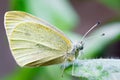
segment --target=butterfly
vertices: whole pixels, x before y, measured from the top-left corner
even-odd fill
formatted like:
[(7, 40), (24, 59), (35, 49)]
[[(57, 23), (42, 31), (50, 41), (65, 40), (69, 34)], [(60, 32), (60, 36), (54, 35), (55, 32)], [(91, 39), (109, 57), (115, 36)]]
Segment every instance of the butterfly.
[(43, 20), (36, 17), (28, 13), (20, 11), (9, 11), (5, 13), (4, 22), (5, 27), (11, 52), (15, 60), (18, 64), (19, 66), (24, 67), (22, 66), (33, 67), (45, 66), (50, 65), (57, 64), (65, 62), (71, 62), (78, 58), (80, 54), (80, 51), (83, 50), (83, 45), (84, 47), (83, 41), (82, 41), (89, 31), (93, 29), (98, 23), (93, 26), (83, 37), (81, 41), (76, 44), (75, 44), (61, 31), (59, 29)]

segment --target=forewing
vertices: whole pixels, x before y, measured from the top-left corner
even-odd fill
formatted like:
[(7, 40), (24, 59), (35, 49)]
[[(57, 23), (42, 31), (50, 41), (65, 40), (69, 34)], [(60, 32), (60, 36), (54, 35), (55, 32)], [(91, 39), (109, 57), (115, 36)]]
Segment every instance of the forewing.
[(35, 22), (41, 24), (45, 26), (53, 29), (57, 31), (63, 35), (66, 36), (62, 33), (64, 32), (62, 32), (58, 29), (52, 25), (48, 23), (43, 20), (36, 17), (28, 13), (20, 11), (9, 11), (5, 13), (5, 18), (4, 23), (6, 27), (5, 27), (7, 32), (8, 38), (10, 36), (14, 28), (19, 24), (25, 22)]
[[(21, 23), (17, 25), (16, 26), (13, 30), (10, 36), (9, 35), (10, 41), (10, 45), (12, 53), (15, 59), (20, 66), (24, 66), (26, 65), (31, 67), (33, 66), (37, 66), (35, 65), (39, 66), (43, 64), (52, 60), (53, 60), (57, 59), (58, 61), (59, 62), (51, 63), (52, 64), (59, 63), (64, 61), (64, 59), (60, 58), (63, 56), (72, 49), (72, 44), (70, 40), (65, 37), (65, 36), (58, 32), (54, 29), (47, 27), (44, 25), (32, 22), (25, 22)], [(60, 62), (58, 59), (61, 59)], [(32, 64), (33, 63), (35, 64)]]

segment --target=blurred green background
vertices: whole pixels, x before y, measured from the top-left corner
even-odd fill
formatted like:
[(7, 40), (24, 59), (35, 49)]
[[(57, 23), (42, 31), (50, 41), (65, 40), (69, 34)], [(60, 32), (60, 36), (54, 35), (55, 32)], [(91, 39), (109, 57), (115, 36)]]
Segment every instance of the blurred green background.
[[(85, 40), (85, 49), (83, 50), (84, 54), (82, 56), (83, 60), (85, 58), (97, 58), (102, 57), (106, 58), (113, 57), (118, 58), (120, 55), (120, 0), (49, 0), (51, 1), (45, 0), (0, 0), (0, 38), (0, 44), (1, 42), (0, 49), (0, 80), (57, 80), (79, 80), (79, 78), (73, 77), (72, 76), (65, 73), (63, 78), (62, 79), (61, 74), (62, 70), (60, 69), (60, 65), (47, 66), (43, 67), (35, 68), (22, 68), (17, 65), (11, 54), (8, 44), (3, 22), (4, 18), (4, 14), (6, 11), (13, 10), (25, 11), (43, 19), (56, 26), (64, 32), (73, 42), (78, 41), (79, 41), (81, 37), (87, 30), (97, 22), (99, 21), (102, 23), (98, 27), (93, 30), (89, 36), (96, 36)], [(105, 33), (105, 36), (99, 36), (103, 33)]]

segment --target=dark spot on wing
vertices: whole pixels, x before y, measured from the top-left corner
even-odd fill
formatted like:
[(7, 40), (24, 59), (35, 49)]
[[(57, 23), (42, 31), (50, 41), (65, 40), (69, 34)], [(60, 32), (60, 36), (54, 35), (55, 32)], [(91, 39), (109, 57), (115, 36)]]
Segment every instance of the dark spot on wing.
[(39, 48), (42, 46), (39, 44), (34, 45)]

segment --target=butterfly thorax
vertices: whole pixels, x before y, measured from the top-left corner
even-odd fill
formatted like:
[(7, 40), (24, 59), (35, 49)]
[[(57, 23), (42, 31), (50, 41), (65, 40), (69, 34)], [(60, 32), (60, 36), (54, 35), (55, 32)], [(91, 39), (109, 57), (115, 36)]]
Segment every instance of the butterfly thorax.
[(68, 57), (68, 61), (73, 61), (78, 58), (79, 55), (81, 50), (83, 50), (84, 46), (83, 42), (81, 42), (83, 41), (79, 42), (76, 44), (74, 46), (71, 52), (72, 53), (69, 53)]

